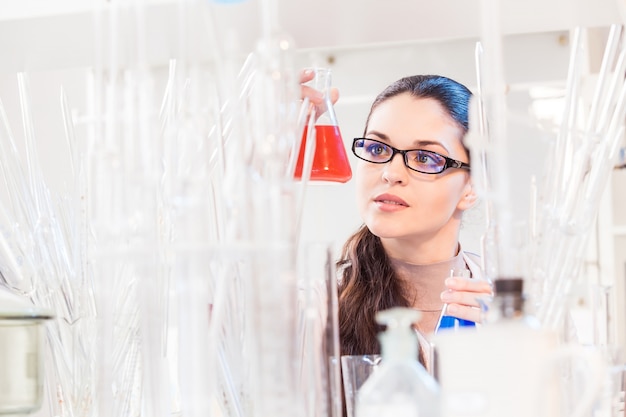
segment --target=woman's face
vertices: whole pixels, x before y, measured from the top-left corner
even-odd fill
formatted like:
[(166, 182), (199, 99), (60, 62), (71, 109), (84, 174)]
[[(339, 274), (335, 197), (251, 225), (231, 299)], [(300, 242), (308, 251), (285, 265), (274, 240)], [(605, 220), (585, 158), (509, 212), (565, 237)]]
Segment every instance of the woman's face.
[[(390, 162), (383, 164), (373, 164), (359, 159), (355, 171), (358, 208), (365, 223), (374, 234), (385, 240), (392, 239), (408, 240), (418, 244), (450, 238), (456, 245), (462, 212), (469, 207), (466, 197), (471, 191), (469, 170), (450, 168), (439, 174), (425, 174), (411, 170), (405, 166), (402, 155), (396, 154)], [(371, 114), (365, 137), (381, 141), (401, 150), (420, 149), (429, 150), (468, 163), (468, 156), (461, 142), (463, 130), (435, 99), (416, 98), (405, 92), (382, 103)]]

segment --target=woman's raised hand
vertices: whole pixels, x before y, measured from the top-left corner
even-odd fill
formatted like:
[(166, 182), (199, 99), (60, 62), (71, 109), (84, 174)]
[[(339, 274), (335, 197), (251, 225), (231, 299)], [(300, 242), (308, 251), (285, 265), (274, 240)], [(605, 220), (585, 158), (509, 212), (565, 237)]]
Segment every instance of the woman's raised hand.
[[(304, 84), (312, 80), (315, 76), (315, 71), (308, 69), (303, 69), (300, 73), (301, 99), (308, 98), (312, 104), (314, 104), (319, 110), (319, 106), (323, 103), (324, 96), (322, 92)], [(337, 88), (332, 87), (330, 91), (330, 95), (331, 103), (334, 104), (336, 103), (339, 97), (339, 92)]]

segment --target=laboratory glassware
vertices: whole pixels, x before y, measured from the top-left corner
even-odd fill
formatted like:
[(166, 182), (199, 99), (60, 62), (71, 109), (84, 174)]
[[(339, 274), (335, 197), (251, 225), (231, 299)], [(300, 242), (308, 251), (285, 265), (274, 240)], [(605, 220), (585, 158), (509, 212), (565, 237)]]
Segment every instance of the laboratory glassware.
[(19, 297), (0, 287), (0, 344), (0, 388), (0, 415), (22, 416), (33, 413), (40, 409), (43, 399), (45, 331), (44, 322), (53, 317), (52, 313), (46, 309), (37, 307), (24, 301)]
[(332, 85), (331, 70), (326, 68), (314, 68), (315, 78), (307, 85), (321, 92), (323, 96), (322, 103), (316, 106), (311, 105), (308, 116), (316, 118), (313, 131), (309, 133), (310, 122), (306, 124), (303, 133), (294, 175), (296, 179), (306, 178), (305, 170), (307, 166), (305, 159), (307, 147), (307, 141), (314, 141), (314, 153), (309, 180), (314, 181), (327, 181), (344, 183), (351, 179), (352, 173), (347, 154), (331, 99), (331, 89)]
[[(508, 278), (494, 280), (495, 295), (485, 323), (476, 329), (462, 328), (455, 332), (442, 332), (433, 337), (438, 353), (438, 381), (442, 392), (442, 415), (460, 417), (480, 415), (486, 417), (492, 417), (506, 415), (511, 417), (534, 416), (549, 417), (565, 415), (581, 417), (589, 412), (603, 385), (604, 369), (600, 355), (581, 346), (569, 345), (559, 345), (558, 333), (540, 327), (538, 321), (524, 311), (523, 278)], [(559, 372), (564, 365), (574, 361), (584, 364), (586, 369), (584, 394), (578, 397), (566, 398), (563, 380)], [(562, 404), (574, 404), (574, 410), (564, 415)]]
[[(448, 304), (444, 304), (435, 332), (437, 332), (441, 329), (457, 329), (461, 327), (475, 327), (475, 322), (454, 317), (447, 314), (447, 308)], [(465, 268), (457, 269), (455, 268), (450, 270), (450, 277), (454, 277), (456, 276), (466, 278), (470, 278), (470, 270)]]
[(302, 246), (298, 258), (298, 286), (299, 300), (298, 352), (300, 367), (301, 402), (306, 410), (305, 417), (342, 417), (341, 369), (338, 316), (338, 300), (336, 276), (334, 270), (332, 245), (324, 242), (310, 242)]
[(370, 354), (368, 355), (343, 355), (341, 358), (341, 365), (344, 388), (347, 417), (354, 417), (355, 404), (358, 391), (365, 382), (379, 367), (382, 357), (378, 354)]
[(439, 387), (436, 381), (418, 361), (419, 342), (412, 325), (421, 318), (421, 312), (408, 308), (396, 307), (376, 313), (376, 318), (378, 323), (386, 326), (386, 330), (379, 335), (382, 359), (379, 369), (367, 379), (357, 394), (356, 409), (356, 417), (436, 417), (440, 415), (440, 396)]

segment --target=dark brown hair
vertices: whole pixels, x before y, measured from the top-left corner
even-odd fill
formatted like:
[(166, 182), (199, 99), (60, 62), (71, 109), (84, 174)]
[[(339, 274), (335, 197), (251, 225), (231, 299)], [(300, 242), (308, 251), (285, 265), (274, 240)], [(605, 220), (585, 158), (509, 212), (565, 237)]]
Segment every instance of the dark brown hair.
[[(342, 355), (355, 355), (379, 353), (380, 349), (377, 337), (380, 328), (375, 319), (376, 312), (396, 306), (410, 306), (404, 294), (379, 237), (375, 236), (364, 224), (359, 230), (348, 239), (343, 248), (340, 258), (337, 263), (341, 276), (339, 283), (339, 326)], [(371, 107), (366, 124), (365, 132), (371, 115), (378, 105), (391, 98), (407, 92), (416, 98), (434, 98), (445, 108), (448, 113), (466, 132), (468, 128), (468, 110), (471, 93), (466, 87), (451, 79), (435, 75), (419, 75), (400, 79), (389, 86), (377, 96)]]

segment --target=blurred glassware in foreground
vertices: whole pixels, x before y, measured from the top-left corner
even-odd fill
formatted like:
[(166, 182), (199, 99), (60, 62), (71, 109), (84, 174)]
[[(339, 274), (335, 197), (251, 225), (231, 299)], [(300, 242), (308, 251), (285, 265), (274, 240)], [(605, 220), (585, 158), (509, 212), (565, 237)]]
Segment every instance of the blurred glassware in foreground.
[(379, 367), (382, 357), (378, 354), (372, 354), (368, 355), (345, 355), (341, 357), (341, 362), (347, 417), (354, 417), (355, 405), (358, 391), (365, 382)]
[(440, 416), (440, 393), (438, 384), (418, 360), (419, 343), (413, 326), (421, 317), (421, 312), (408, 308), (396, 307), (376, 313), (376, 319), (379, 324), (386, 325), (386, 330), (379, 334), (382, 360), (380, 367), (363, 385), (357, 394), (356, 409), (356, 417), (417, 417), (421, 416), (436, 417)]
[(51, 312), (36, 307), (25, 302), (19, 297), (0, 287), (0, 415), (22, 416), (35, 412), (41, 408), (43, 397), (45, 329), (42, 325), (44, 321), (52, 318)]
[[(603, 385), (604, 367), (598, 352), (576, 345), (559, 345), (558, 333), (540, 327), (538, 321), (524, 311), (523, 278), (513, 277), (494, 280), (495, 296), (484, 325), (474, 329), (460, 329), (456, 332), (442, 332), (434, 337), (438, 352), (438, 375), (442, 396), (443, 416), (458, 417), (481, 415), (485, 417), (508, 416), (540, 416), (544, 417), (588, 415), (599, 395)], [(571, 396), (567, 391), (567, 382), (560, 375), (561, 371), (577, 363), (584, 364), (585, 370), (583, 395)]]

